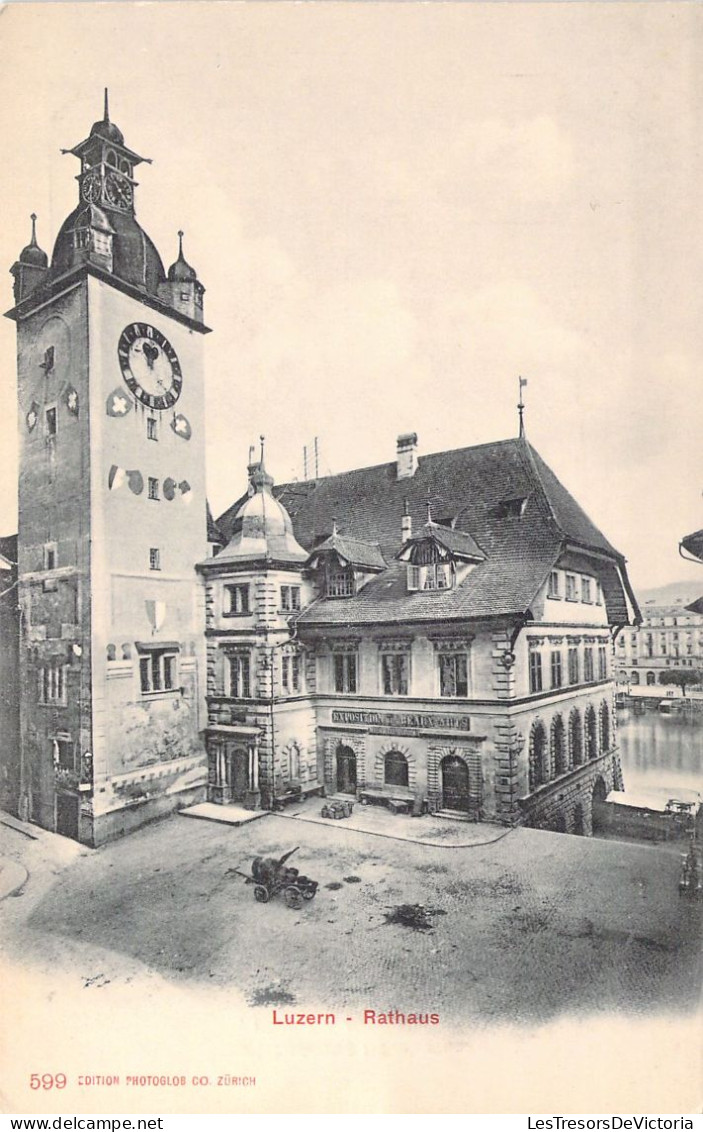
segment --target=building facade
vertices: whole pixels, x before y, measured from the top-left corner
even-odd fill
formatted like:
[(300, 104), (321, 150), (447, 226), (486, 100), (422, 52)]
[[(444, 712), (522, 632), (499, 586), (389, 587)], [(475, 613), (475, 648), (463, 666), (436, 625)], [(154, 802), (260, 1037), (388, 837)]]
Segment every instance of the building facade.
[[(274, 554), (241, 560), (241, 526), (251, 505), (245, 496), (217, 521), (225, 549), (203, 568), (213, 587), (208, 595), (209, 717), (220, 733), (210, 754), (210, 798), (218, 801), (234, 772), (217, 763), (222, 729), (236, 729), (258, 749), (261, 805), (274, 806), (316, 790), (400, 809), (590, 833), (591, 802), (622, 786), (614, 713), (613, 636), (639, 615), (622, 560), (523, 438), (418, 458), (416, 436), (399, 437), (395, 463), (273, 489), (269, 477), (254, 477), (261, 516), (271, 515), (277, 503), (302, 553), (284, 576)], [(224, 628), (226, 590), (241, 572), (247, 596), (238, 598), (241, 629)], [(236, 643), (236, 672), (250, 675), (233, 681), (227, 656)], [(293, 679), (287, 649), (297, 658)]]
[(134, 173), (143, 159), (126, 145), (121, 131), (110, 120), (106, 101), (104, 116), (69, 153), (78, 160), (78, 203), (58, 232), (51, 259), (38, 247), (33, 217), (32, 239), (13, 266), (15, 306), (8, 314), (17, 324), (20, 452), (18, 560), (20, 724), (18, 813), (42, 826), (93, 845), (204, 794), (203, 728), (204, 609), (193, 566), (206, 552), (203, 384), (203, 287), (181, 252), (167, 274), (157, 250), (136, 220)]

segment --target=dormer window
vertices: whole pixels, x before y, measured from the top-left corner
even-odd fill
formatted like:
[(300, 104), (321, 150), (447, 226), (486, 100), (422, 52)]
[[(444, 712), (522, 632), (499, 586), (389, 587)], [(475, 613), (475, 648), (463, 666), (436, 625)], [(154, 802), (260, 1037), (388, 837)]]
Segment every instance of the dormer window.
[(396, 558), (407, 563), (407, 591), (439, 591), (451, 589), (462, 582), (467, 575), (485, 556), (470, 534), (440, 525), (428, 517), (428, 521), (417, 536), (408, 537)]
[(454, 579), (451, 563), (447, 562), (437, 562), (421, 566), (415, 565), (408, 565), (407, 580), (408, 590), (413, 591), (444, 590), (452, 588)]
[(353, 595), (354, 591), (354, 577), (352, 569), (347, 567), (330, 570), (327, 576), (326, 595), (331, 598), (348, 597)]

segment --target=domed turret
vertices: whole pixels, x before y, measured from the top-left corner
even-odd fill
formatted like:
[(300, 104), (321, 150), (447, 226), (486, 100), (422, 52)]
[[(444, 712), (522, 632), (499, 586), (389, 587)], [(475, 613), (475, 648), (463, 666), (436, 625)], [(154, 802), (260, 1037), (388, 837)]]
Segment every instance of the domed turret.
[(183, 254), (183, 240), (184, 232), (180, 229), (178, 233), (179, 243), (179, 252), (177, 260), (169, 268), (167, 277), (169, 282), (194, 282), (197, 278), (197, 272), (186, 261)]
[(48, 258), (46, 254), (39, 246), (36, 239), (36, 221), (37, 217), (35, 213), (31, 214), (32, 230), (30, 243), (22, 250), (19, 256), (19, 262), (45, 268), (48, 266)]
[(19, 302), (30, 294), (44, 279), (48, 268), (48, 258), (45, 252), (39, 247), (36, 237), (36, 214), (32, 213), (31, 217), (32, 227), (30, 243), (23, 248), (16, 262), (10, 270), (14, 278), (14, 292), (15, 302)]
[(117, 126), (111, 122), (109, 117), (108, 92), (106, 87), (104, 97), (104, 116), (102, 120), (94, 123), (90, 132), (90, 137), (98, 136), (106, 140), (119, 145), (124, 145), (124, 136)]
[(262, 456), (251, 477), (252, 492), (240, 508), (235, 518), (230, 542), (218, 556), (218, 561), (254, 561), (265, 560), (286, 563), (306, 562), (308, 555), (295, 538), (292, 522), (286, 508), (272, 495), (273, 479), (266, 471), (263, 458), (263, 441), (262, 437)]

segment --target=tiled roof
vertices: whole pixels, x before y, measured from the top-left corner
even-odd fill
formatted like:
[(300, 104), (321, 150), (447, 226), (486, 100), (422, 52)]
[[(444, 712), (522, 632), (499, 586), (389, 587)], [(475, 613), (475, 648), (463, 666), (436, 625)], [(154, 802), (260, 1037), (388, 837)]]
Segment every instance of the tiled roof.
[[(320, 600), (301, 615), (300, 624), (388, 622), (429, 618), (467, 618), (526, 612), (566, 542), (597, 551), (613, 561), (600, 567), (610, 619), (628, 621), (627, 608), (616, 565), (624, 561), (524, 438), (421, 456), (414, 476), (398, 480), (395, 462), (347, 472), (313, 481), (280, 485), (274, 494), (285, 501), (299, 542), (310, 550), (332, 534), (335, 517), (345, 536), (377, 544), (389, 563), (402, 546), (401, 522), (404, 512), (411, 516), (414, 531), (422, 529), (430, 499), (434, 515), (452, 522), (457, 532), (465, 532), (486, 556), (454, 590), (407, 592), (405, 565), (396, 562), (369, 583), (353, 598)], [(217, 520), (226, 536), (240, 501)], [(521, 500), (521, 508), (505, 507), (506, 501)]]
[(385, 570), (387, 565), (378, 543), (368, 543), (358, 539), (335, 533), (315, 548), (310, 557), (314, 559), (318, 554), (329, 551), (334, 551), (351, 566), (361, 569), (368, 569), (372, 571)]
[(215, 522), (213, 518), (210, 506), (208, 501), (207, 506), (207, 539), (208, 543), (218, 543), (223, 544), (228, 540), (225, 540), (218, 526)]

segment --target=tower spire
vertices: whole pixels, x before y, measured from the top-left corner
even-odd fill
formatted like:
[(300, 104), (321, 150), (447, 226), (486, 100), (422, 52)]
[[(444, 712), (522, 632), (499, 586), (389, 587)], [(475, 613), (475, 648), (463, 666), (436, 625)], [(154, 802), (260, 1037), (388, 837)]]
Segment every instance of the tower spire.
[(30, 217), (32, 223), (32, 227), (30, 245), (34, 247), (38, 246), (36, 236), (36, 228), (37, 214), (33, 212)]
[(519, 415), (519, 438), (525, 438), (524, 415), (525, 406), (523, 400), (523, 389), (527, 384), (527, 380), (519, 376), (519, 401), (517, 406)]
[(110, 120), (109, 115), (109, 102), (108, 89), (106, 86), (104, 89), (104, 121), (108, 124)]

